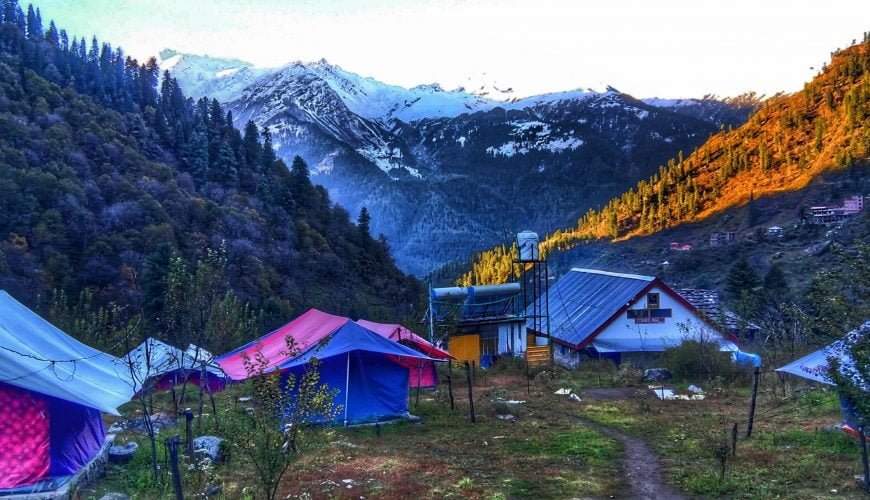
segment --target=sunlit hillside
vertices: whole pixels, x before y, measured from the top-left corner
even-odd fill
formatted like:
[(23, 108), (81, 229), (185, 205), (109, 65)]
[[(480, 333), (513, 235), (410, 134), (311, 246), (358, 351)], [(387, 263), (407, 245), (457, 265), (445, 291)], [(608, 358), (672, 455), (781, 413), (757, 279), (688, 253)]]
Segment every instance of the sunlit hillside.
[[(858, 161), (866, 160), (870, 151), (870, 46), (870, 39), (833, 54), (831, 62), (798, 93), (770, 98), (745, 125), (733, 130), (723, 130), (686, 157), (673, 158), (652, 177), (607, 203), (601, 210), (590, 210), (572, 227), (554, 232), (542, 242), (542, 251), (546, 253), (571, 248), (585, 241), (604, 239), (619, 240), (652, 233), (688, 222), (701, 220), (732, 207), (743, 205), (752, 198), (801, 189), (822, 173), (848, 167)], [(505, 281), (510, 274), (510, 253), (507, 247), (499, 247), (475, 256), (472, 269), (461, 277), (461, 283), (496, 283)]]

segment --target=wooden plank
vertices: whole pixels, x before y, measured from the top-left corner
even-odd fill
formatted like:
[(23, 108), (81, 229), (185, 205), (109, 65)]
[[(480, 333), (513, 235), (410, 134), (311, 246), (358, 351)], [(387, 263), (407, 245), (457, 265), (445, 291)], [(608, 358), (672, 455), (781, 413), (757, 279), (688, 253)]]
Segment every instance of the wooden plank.
[(528, 346), (526, 354), (527, 361), (530, 365), (545, 364), (549, 364), (550, 360), (550, 348), (549, 344), (544, 346)]

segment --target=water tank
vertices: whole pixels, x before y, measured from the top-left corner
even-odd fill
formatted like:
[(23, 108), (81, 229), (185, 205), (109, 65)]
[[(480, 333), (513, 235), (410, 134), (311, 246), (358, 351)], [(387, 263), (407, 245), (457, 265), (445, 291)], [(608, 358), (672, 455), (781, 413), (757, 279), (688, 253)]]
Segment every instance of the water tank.
[(519, 261), (524, 262), (530, 262), (539, 260), (539, 236), (535, 232), (526, 230), (517, 234), (517, 240), (519, 251)]

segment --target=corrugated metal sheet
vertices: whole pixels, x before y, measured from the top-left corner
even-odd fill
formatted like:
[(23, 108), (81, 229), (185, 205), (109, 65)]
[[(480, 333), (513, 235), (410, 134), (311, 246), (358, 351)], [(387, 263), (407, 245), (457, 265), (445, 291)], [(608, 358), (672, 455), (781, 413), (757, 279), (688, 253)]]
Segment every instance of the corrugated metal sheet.
[[(564, 342), (576, 345), (587, 339), (592, 333), (653, 281), (655, 277), (628, 274), (624, 274), (584, 269), (572, 269), (548, 290), (541, 300), (546, 301), (549, 297), (550, 335)], [(532, 321), (527, 321), (527, 328), (533, 328)], [(544, 319), (544, 327), (546, 331), (548, 320)], [(532, 314), (530, 309), (526, 314)]]

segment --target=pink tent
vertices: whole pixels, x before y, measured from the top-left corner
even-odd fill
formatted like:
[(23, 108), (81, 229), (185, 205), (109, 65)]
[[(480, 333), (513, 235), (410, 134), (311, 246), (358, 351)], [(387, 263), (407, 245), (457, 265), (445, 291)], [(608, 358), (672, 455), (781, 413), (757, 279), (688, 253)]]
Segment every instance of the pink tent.
[[(386, 338), (406, 345), (433, 358), (444, 359), (455, 359), (450, 353), (440, 348), (401, 325), (397, 324), (383, 324), (361, 319), (357, 321), (357, 324)], [(410, 378), (410, 387), (437, 387), (437, 374), (434, 361), (423, 361), (411, 358), (395, 359), (400, 364), (409, 368)]]
[[(348, 321), (348, 318), (329, 314), (315, 309), (310, 310), (278, 329), (231, 352), (219, 357), (217, 361), (226, 374), (233, 380), (246, 380), (250, 375), (244, 364), (244, 357), (248, 356), (252, 361), (256, 359), (257, 353), (261, 353), (267, 361), (266, 372), (275, 369), (282, 363), (293, 358), (300, 352), (310, 347), (331, 334)], [(288, 336), (294, 340), (297, 353), (290, 353), (286, 341)]]

